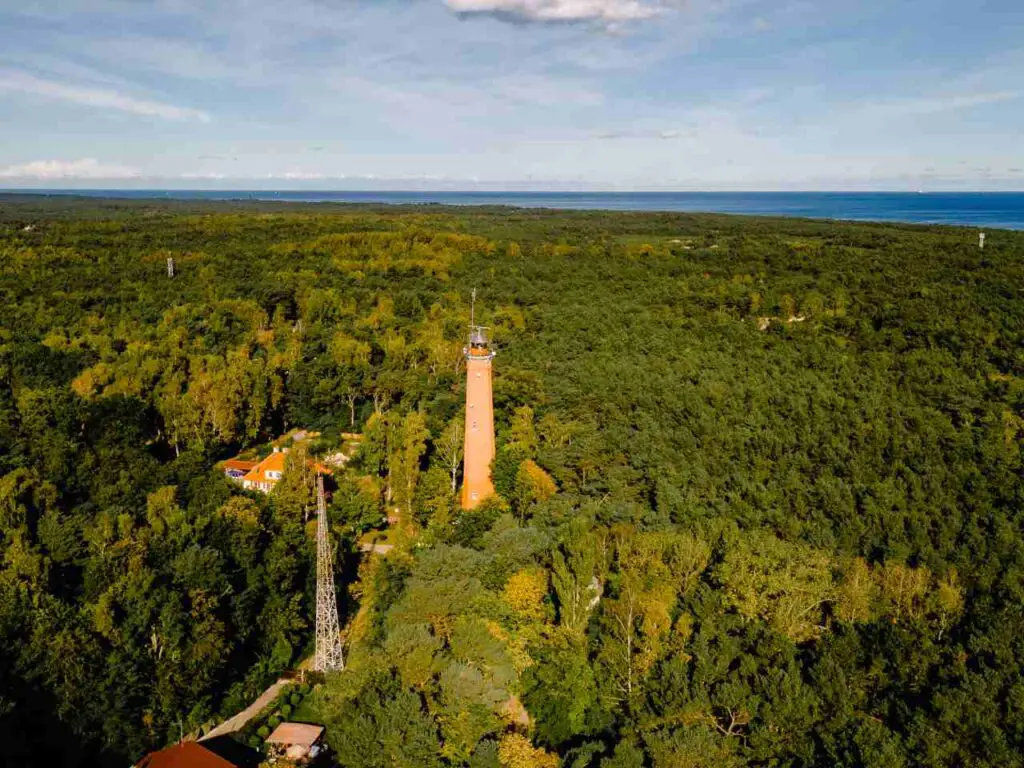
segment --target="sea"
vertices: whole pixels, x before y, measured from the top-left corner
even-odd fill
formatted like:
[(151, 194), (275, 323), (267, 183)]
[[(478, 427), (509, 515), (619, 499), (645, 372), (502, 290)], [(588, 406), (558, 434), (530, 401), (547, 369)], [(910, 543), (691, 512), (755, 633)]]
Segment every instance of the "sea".
[(1024, 230), (1024, 192), (684, 192), (404, 191), (130, 190), (35, 190), (2, 190), (21, 193), (85, 195), (90, 197), (199, 200), (250, 200), (292, 202), (335, 202), (380, 205), (410, 205), (507, 206), (526, 208), (629, 211), (700, 212), (862, 221), (897, 222)]

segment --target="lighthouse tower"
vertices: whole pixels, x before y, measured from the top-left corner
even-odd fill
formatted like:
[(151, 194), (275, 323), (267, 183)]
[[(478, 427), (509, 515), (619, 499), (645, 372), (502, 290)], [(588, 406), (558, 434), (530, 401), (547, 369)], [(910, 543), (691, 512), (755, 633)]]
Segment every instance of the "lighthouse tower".
[(475, 304), (476, 292), (474, 288), (469, 343), (465, 350), (467, 377), (464, 454), (464, 471), (461, 504), (463, 509), (473, 509), (483, 500), (494, 493), (490, 467), (495, 455), (495, 440), (493, 416), (492, 381), (492, 361), (495, 355), (490, 348), (487, 336), (487, 328), (475, 325)]

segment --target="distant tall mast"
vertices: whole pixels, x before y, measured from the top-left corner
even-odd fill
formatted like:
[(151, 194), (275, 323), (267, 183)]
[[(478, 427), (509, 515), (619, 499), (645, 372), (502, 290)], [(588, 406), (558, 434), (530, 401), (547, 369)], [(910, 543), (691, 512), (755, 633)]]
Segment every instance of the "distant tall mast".
[(344, 665), (333, 570), (332, 553), (330, 545), (323, 480), (322, 476), (318, 474), (317, 482), (318, 523), (317, 528), (317, 585), (314, 671), (323, 672), (343, 670)]

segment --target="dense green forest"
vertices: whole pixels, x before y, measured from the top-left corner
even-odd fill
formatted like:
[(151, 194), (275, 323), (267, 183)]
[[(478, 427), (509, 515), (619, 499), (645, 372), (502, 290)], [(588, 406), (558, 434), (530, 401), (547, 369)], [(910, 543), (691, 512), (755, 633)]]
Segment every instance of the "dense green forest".
[[(299, 427), (323, 432), (313, 451), (329, 451), (340, 432), (363, 432), (362, 448), (334, 478), (331, 508), (349, 667), (313, 689), (304, 713), (324, 724), (338, 765), (605, 768), (775, 766), (1024, 766), (1024, 233), (991, 232), (982, 252), (972, 230), (679, 214), (80, 200), (8, 196), (0, 198), (0, 749), (7, 765), (120, 765), (234, 710), (311, 651), (314, 554), (307, 485), (285, 479), (269, 497), (240, 490), (215, 463)], [(456, 505), (464, 368), (462, 353), (473, 286), (495, 344), (496, 497), (468, 514)], [(386, 557), (359, 555), (357, 540), (393, 508), (402, 513)]]

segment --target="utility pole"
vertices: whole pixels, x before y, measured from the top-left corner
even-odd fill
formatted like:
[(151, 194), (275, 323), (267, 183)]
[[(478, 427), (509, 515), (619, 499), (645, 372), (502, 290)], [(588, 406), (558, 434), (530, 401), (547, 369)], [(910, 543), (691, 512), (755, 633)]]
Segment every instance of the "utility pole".
[(317, 528), (317, 585), (314, 669), (319, 672), (339, 671), (344, 669), (340, 627), (334, 581), (332, 554), (329, 537), (323, 481), (322, 475), (317, 476), (318, 523)]

